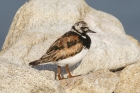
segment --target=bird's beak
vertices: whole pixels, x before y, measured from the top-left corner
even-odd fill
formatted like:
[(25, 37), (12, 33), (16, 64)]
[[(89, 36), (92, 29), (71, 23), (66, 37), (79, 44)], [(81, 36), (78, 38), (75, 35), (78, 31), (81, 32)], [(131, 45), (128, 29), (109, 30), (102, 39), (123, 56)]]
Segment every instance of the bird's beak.
[(91, 33), (96, 33), (96, 32), (89, 29), (88, 32)]

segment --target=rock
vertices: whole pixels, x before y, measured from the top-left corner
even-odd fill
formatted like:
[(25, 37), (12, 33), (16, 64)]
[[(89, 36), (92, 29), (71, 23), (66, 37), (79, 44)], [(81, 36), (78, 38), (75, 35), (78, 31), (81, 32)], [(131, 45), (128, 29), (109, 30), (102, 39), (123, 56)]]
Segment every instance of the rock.
[(34, 70), (33, 68), (25, 67), (27, 66), (22, 66), (15, 64), (11, 63), (4, 59), (0, 59), (0, 70), (1, 68), (0, 73), (0, 93), (65, 93), (65, 91), (61, 87), (58, 82), (54, 79), (54, 72), (48, 71), (42, 71)]
[[(140, 58), (140, 48), (138, 45), (128, 38), (121, 24), (118, 19), (117, 19), (111, 15), (100, 11), (98, 11), (90, 7), (86, 4), (84, 0), (64, 0), (60, 2), (60, 0), (30, 0), (30, 1), (24, 4), (17, 12), (15, 16), (9, 31), (2, 49), (2, 52), (0, 53), (1, 57), (11, 61), (12, 63), (22, 65), (28, 65), (29, 62), (39, 59), (42, 55), (44, 55), (47, 50), (52, 43), (59, 37), (66, 32), (70, 30), (71, 26), (76, 22), (80, 20), (83, 20), (87, 22), (91, 29), (97, 32), (96, 34), (90, 34), (90, 36), (92, 40), (92, 44), (90, 50), (87, 55), (83, 60), (82, 62), (75, 65), (71, 67), (71, 70), (73, 75), (84, 74), (94, 70), (95, 71), (101, 69), (115, 69), (126, 66), (133, 63), (137, 62)], [(39, 69), (54, 71), (56, 71), (56, 66), (51, 64), (48, 64), (43, 66), (39, 66)], [(64, 76), (65, 78), (66, 71), (62, 70)]]
[(140, 62), (139, 62), (137, 63), (136, 63), (126, 67), (121, 73), (120, 75), (120, 79), (119, 83), (116, 88), (115, 93), (140, 93)]
[[(84, 0), (60, 0), (42, 0), (30, 0), (22, 6), (17, 12), (15, 16), (4, 44), (1, 52), (0, 53), (0, 92), (5, 93), (21, 93), (70, 93), (71, 90), (74, 93), (82, 92), (89, 93), (89, 91), (99, 93), (110, 93), (114, 91), (116, 85), (119, 80), (118, 77), (119, 75), (112, 73), (107, 70), (99, 70), (102, 69), (108, 69), (112, 70), (127, 66), (128, 65), (136, 63), (140, 60), (140, 46), (138, 42), (134, 39), (126, 34), (121, 23), (116, 18), (111, 15), (94, 9), (90, 7), (86, 4)], [(73, 75), (81, 75), (83, 76), (70, 79), (59, 81), (56, 80), (56, 73), (57, 67), (53, 64), (40, 65), (33, 68), (28, 66), (29, 62), (36, 60), (42, 56), (47, 50), (52, 43), (59, 37), (66, 32), (70, 30), (71, 26), (79, 20), (83, 20), (87, 22), (91, 29), (97, 32), (96, 34), (89, 34), (92, 40), (92, 44), (90, 50), (84, 59), (79, 63), (75, 65), (70, 68)], [(127, 84), (122, 80), (125, 80), (122, 72), (121, 76), (120, 87), (123, 83)], [(62, 76), (67, 78), (67, 75), (64, 68), (62, 70)], [(116, 92), (120, 91), (118, 86)], [(135, 83), (132, 80), (130, 83), (131, 84)], [(140, 79), (136, 77), (135, 81)], [(133, 73), (133, 69), (127, 69), (132, 71)], [(126, 71), (129, 77), (129, 73), (131, 73)], [(122, 90), (125, 89), (122, 85)], [(137, 89), (138, 91), (137, 86), (133, 86)], [(126, 68), (133, 67), (133, 65)], [(88, 73), (94, 71), (94, 73)], [(130, 91), (133, 88), (129, 88)], [(139, 73), (138, 71), (134, 73)]]
[(106, 70), (101, 70), (94, 72), (90, 72), (90, 73), (86, 75), (80, 76), (74, 78), (61, 80), (55, 80), (54, 77), (54, 72), (50, 71), (39, 71), (24, 65), (25, 66), (23, 66), (16, 64), (11, 63), (5, 59), (0, 58), (0, 69), (1, 67), (0, 74), (0, 93), (111, 93), (114, 91), (115, 87), (119, 81), (119, 77), (115, 74)]
[(138, 40), (137, 40), (131, 36), (127, 35), (128, 39), (129, 39), (133, 42), (140, 47), (140, 44)]
[(61, 86), (66, 90), (66, 93), (111, 93), (115, 90), (115, 86), (117, 85), (119, 81), (119, 76), (118, 78), (117, 74), (115, 74), (111, 72), (110, 72), (107, 70), (100, 70), (98, 71), (89, 73), (88, 75), (82, 75), (84, 76), (69, 79), (65, 79), (60, 81)]

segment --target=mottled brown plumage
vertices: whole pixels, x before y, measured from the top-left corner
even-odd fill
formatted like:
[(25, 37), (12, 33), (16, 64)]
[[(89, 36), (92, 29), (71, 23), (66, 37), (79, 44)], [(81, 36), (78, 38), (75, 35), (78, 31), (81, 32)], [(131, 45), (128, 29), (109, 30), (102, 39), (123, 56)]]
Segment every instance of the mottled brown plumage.
[(65, 33), (62, 37), (58, 38), (50, 47), (46, 53), (38, 60), (34, 61), (30, 63), (29, 64), (29, 65), (33, 65), (33, 66), (43, 63), (51, 62), (55, 62), (59, 60), (67, 58), (71, 56), (73, 56), (81, 51), (83, 47), (83, 45), (79, 38), (81, 37), (79, 36), (75, 33), (70, 31), (70, 32)]
[[(69, 77), (73, 77), (70, 73), (69, 69), (68, 68), (69, 65), (72, 65), (80, 61), (84, 57), (87, 52), (87, 51), (90, 47), (91, 41), (90, 37), (85, 33), (92, 32), (90, 33), (95, 33), (95, 32), (90, 30), (87, 25), (88, 24), (83, 21), (79, 21), (81, 22), (78, 22), (72, 26), (72, 27), (71, 31), (70, 31), (66, 33), (55, 41), (50, 47), (44, 55), (39, 59), (35, 61), (29, 63), (29, 65), (35, 66), (36, 65), (49, 62), (53, 62), (57, 64), (58, 66), (58, 78), (61, 79), (62, 79), (60, 75), (60, 72), (61, 66), (66, 66), (66, 69), (68, 73)], [(70, 62), (71, 61), (73, 62)]]

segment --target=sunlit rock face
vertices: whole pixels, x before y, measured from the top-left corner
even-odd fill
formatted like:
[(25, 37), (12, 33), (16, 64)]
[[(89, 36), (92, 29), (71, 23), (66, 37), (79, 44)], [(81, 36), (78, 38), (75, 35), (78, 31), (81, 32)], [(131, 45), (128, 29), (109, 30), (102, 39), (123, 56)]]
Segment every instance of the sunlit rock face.
[[(83, 60), (79, 63), (69, 68), (71, 69), (72, 75), (86, 74), (90, 72), (90, 71), (94, 71), (102, 69), (109, 69), (114, 70), (137, 62), (140, 58), (140, 47), (136, 40), (126, 34), (121, 23), (120, 23), (118, 19), (111, 15), (103, 12), (102, 11), (98, 11), (90, 7), (86, 4), (84, 0), (30, 0), (21, 7), (17, 12), (12, 23), (1, 52), (0, 55), (2, 64), (1, 72), (5, 68), (5, 71), (13, 71), (10, 73), (15, 73), (9, 77), (14, 78), (14, 75), (16, 75), (15, 71), (19, 71), (18, 76), (23, 75), (21, 74), (28, 76), (28, 74), (32, 77), (40, 80), (40, 78), (46, 78), (40, 73), (49, 73), (51, 76), (47, 76), (46, 80), (52, 80), (56, 79), (57, 73), (56, 75), (57, 66), (51, 63), (46, 64), (37, 66), (34, 69), (28, 66), (29, 62), (33, 61), (38, 59), (44, 55), (51, 44), (58, 38), (66, 32), (70, 30), (72, 25), (77, 22), (83, 20), (88, 23), (90, 28), (97, 33), (88, 35), (91, 37), (92, 42), (91, 47), (88, 53)], [(62, 89), (58, 82), (50, 81), (44, 81), (47, 82), (52, 82), (58, 86), (52, 86), (51, 89), (57, 89), (59, 86), (60, 93), (64, 90)], [(22, 72), (21, 69), (16, 68), (22, 68), (23, 71), (30, 70), (34, 74), (26, 73)], [(63, 67), (62, 72), (62, 76), (67, 77), (65, 69)], [(12, 70), (10, 70), (10, 66), (14, 66)], [(31, 84), (34, 86), (36, 83)], [(35, 82), (39, 82), (36, 79)], [(15, 85), (16, 81), (13, 81)], [(41, 84), (38, 86), (42, 86), (42, 82)], [(7, 61), (2, 60), (3, 59)], [(7, 83), (8, 85), (8, 80)], [(31, 89), (33, 88), (28, 88)], [(28, 92), (23, 92), (26, 93)], [(56, 92), (51, 92), (54, 93)]]
[(116, 88), (115, 91), (115, 93), (139, 93), (140, 91), (140, 60), (138, 63), (134, 64), (131, 65), (127, 67), (122, 71), (120, 75), (120, 79), (119, 83)]

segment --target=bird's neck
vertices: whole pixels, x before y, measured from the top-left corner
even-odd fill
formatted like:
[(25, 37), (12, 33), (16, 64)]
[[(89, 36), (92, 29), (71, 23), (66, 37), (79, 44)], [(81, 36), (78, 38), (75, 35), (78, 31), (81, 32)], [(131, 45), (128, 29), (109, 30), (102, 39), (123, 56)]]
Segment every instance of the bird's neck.
[(85, 33), (81, 33), (83, 34), (76, 32), (78, 31), (73, 30), (75, 31), (71, 31), (79, 35), (79, 39), (80, 38), (82, 43), (85, 47), (89, 49), (91, 44), (91, 40), (89, 36)]
[(85, 34), (85, 36), (84, 34), (81, 38), (83, 39), (83, 45), (87, 48), (89, 49), (91, 45), (91, 40), (89, 36)]

